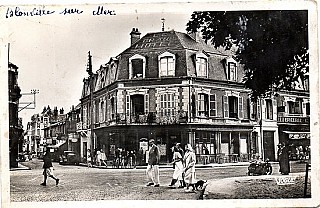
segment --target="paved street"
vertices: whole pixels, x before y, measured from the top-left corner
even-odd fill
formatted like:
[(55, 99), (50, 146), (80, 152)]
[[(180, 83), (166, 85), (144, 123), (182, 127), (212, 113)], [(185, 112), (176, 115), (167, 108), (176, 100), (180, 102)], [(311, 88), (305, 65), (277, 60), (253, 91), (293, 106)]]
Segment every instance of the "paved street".
[[(41, 164), (41, 160), (34, 170), (26, 170), (10, 171), (10, 185), (11, 191), (10, 196), (12, 202), (57, 201), (80, 201), (120, 199), (149, 200), (155, 199), (158, 200), (192, 200), (197, 199), (199, 193), (186, 193), (181, 189), (171, 189), (167, 187), (171, 180), (173, 169), (166, 168), (160, 170), (160, 177), (161, 185), (159, 188), (153, 187), (146, 187), (146, 178), (144, 169), (107, 169), (89, 168), (81, 166), (64, 166), (54, 163), (55, 171), (55, 175), (61, 179), (60, 185), (55, 186), (55, 181), (49, 177), (47, 187), (39, 186), (43, 179)], [(197, 179), (216, 179), (240, 176), (246, 176), (247, 170), (247, 166), (228, 166), (224, 167), (218, 167), (197, 169)], [(292, 172), (303, 172), (304, 168), (304, 164), (295, 163), (292, 168)], [(278, 164), (272, 164), (277, 175), (278, 169)]]

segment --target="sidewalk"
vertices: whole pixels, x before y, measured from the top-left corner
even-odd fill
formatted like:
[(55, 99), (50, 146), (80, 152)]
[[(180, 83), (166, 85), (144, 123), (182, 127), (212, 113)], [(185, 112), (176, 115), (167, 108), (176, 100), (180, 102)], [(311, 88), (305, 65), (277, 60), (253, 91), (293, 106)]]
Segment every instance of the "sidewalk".
[[(293, 179), (293, 184), (297, 183), (296, 178), (305, 176), (305, 172), (300, 172), (298, 173), (291, 173), (288, 175), (282, 175), (279, 173), (274, 173), (271, 175), (248, 176), (240, 177), (235, 177), (220, 179), (212, 179), (208, 180), (203, 195), (204, 199), (233, 199), (246, 198), (246, 196), (250, 199), (250, 193), (254, 190), (247, 190), (249, 191), (242, 190), (243, 196), (239, 196), (238, 190), (237, 186), (244, 184), (246, 188), (251, 184), (255, 184), (256, 191), (254, 199), (259, 197), (263, 198), (264, 193), (265, 195), (265, 190), (259, 190), (256, 186), (261, 187), (261, 181), (263, 181), (271, 186), (276, 188), (281, 186), (277, 185), (277, 180), (282, 179), (286, 180)], [(299, 191), (296, 188), (295, 191)], [(267, 188), (270, 190), (271, 187)], [(275, 198), (277, 197), (275, 193)]]
[[(220, 163), (222, 164), (217, 163), (201, 164), (196, 164), (196, 168), (201, 168), (199, 169), (206, 168), (222, 167), (235, 166), (249, 166), (250, 162), (235, 162), (231, 163)], [(93, 168), (106, 169), (134, 169), (132, 168), (117, 168), (110, 166), (107, 167), (103, 166), (99, 166), (93, 165)], [(172, 169), (172, 164), (160, 164), (159, 167), (161, 169)], [(136, 166), (135, 170), (136, 169), (146, 169), (147, 167), (147, 165), (143, 165), (141, 166)], [(85, 163), (80, 163), (79, 166), (87, 166), (87, 164)], [(272, 162), (271, 163), (272, 165)]]

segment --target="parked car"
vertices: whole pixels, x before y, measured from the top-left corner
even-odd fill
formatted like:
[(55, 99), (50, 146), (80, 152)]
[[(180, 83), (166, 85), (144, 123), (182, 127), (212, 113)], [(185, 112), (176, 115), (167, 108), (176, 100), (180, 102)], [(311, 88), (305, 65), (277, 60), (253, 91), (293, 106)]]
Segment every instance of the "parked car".
[(80, 160), (80, 156), (76, 152), (72, 151), (64, 151), (62, 155), (60, 155), (60, 159), (59, 164), (66, 165), (64, 164), (75, 165), (79, 165)]
[(25, 153), (18, 153), (18, 161), (20, 162), (29, 161), (29, 158), (27, 154)]

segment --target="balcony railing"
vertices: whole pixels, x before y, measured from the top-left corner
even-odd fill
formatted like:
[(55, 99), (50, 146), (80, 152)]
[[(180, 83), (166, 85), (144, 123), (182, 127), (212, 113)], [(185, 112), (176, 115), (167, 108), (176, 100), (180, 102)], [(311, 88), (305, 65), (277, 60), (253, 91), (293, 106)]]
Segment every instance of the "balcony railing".
[(150, 112), (148, 113), (142, 113), (127, 115), (124, 113), (118, 113), (116, 117), (116, 123), (119, 124), (163, 124), (161, 125), (170, 124), (175, 124), (187, 122), (187, 112), (183, 111), (175, 111), (177, 112), (163, 114), (165, 113)]
[(310, 124), (310, 118), (308, 117), (298, 117), (296, 116), (292, 117), (278, 116), (277, 122), (280, 123), (288, 123), (303, 124)]

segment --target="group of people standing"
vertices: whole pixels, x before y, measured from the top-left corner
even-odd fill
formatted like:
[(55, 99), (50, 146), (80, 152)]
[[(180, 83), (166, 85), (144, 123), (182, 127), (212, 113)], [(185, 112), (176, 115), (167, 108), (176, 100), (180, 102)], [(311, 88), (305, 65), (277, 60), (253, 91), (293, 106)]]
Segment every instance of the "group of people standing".
[[(186, 192), (195, 192), (195, 182), (196, 184), (195, 171), (196, 157), (191, 145), (187, 144), (185, 147), (185, 153), (183, 150), (179, 142), (176, 145), (172, 147), (173, 155), (172, 161), (174, 168), (174, 170), (171, 182), (168, 187), (175, 188), (176, 181), (179, 181), (179, 185), (178, 188), (185, 188)], [(149, 142), (150, 147), (149, 151), (149, 155), (148, 164), (146, 172), (147, 174), (148, 182), (147, 186), (151, 186), (158, 187), (160, 186), (159, 175), (159, 168), (160, 154), (159, 147), (155, 143), (155, 142), (152, 138)]]
[[(95, 164), (98, 166), (102, 166), (103, 165), (107, 167), (107, 158), (105, 152), (101, 149), (102, 150), (97, 150), (96, 149), (95, 154), (92, 154), (90, 149), (88, 149), (87, 152), (87, 165), (88, 167), (92, 167), (94, 163)], [(93, 159), (94, 161), (91, 160)]]

